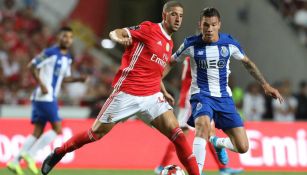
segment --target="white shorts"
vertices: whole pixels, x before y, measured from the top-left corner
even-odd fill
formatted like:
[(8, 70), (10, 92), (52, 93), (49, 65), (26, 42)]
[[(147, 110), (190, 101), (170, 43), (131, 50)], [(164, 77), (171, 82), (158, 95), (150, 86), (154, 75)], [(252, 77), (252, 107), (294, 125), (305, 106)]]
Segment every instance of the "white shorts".
[(184, 108), (180, 107), (179, 110), (177, 117), (178, 122), (180, 127), (188, 127), (187, 122), (191, 114), (191, 106), (189, 105), (185, 105), (188, 106)]
[(116, 123), (120, 121), (125, 120), (132, 116), (136, 115), (145, 122), (149, 123), (159, 116), (167, 111), (173, 109), (166, 100), (161, 92), (148, 96), (136, 96), (128, 94), (124, 92), (120, 91), (121, 92), (116, 92), (111, 95), (104, 104), (98, 116), (97, 117), (100, 122), (105, 123)]

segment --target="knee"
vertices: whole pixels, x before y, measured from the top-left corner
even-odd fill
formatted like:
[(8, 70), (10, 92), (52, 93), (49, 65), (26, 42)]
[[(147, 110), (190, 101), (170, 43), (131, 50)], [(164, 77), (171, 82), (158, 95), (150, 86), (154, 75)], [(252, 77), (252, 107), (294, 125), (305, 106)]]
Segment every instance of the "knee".
[(240, 143), (237, 147), (238, 152), (241, 154), (246, 153), (248, 151), (249, 147), (249, 146), (248, 142), (244, 142), (246, 143)]
[(103, 129), (90, 129), (89, 131), (91, 135), (92, 135), (95, 140), (99, 140), (100, 139), (109, 132), (109, 130)]
[(62, 128), (55, 128), (57, 129), (53, 129), (56, 134), (58, 135), (62, 134)]
[(209, 136), (209, 132), (211, 127), (210, 124), (211, 123), (206, 120), (196, 120), (195, 122), (196, 136), (199, 137), (203, 138), (207, 140)]

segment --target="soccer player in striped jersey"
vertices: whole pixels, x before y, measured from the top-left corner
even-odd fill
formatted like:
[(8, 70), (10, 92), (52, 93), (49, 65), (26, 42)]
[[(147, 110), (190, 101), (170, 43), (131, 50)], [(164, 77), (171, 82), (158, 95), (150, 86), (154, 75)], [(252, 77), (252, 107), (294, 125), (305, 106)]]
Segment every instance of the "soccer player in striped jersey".
[[(190, 57), (186, 57), (183, 62), (183, 66), (181, 80), (181, 87), (179, 99), (179, 111), (177, 117), (177, 119), (182, 130), (185, 134), (186, 135), (188, 135), (190, 129), (187, 124), (187, 122), (191, 114), (190, 95), (190, 89), (192, 78), (191, 74)], [(220, 174), (221, 175), (231, 175), (238, 174), (243, 172), (243, 169), (239, 168), (239, 169), (232, 168), (230, 167), (226, 164), (221, 163), (218, 158), (214, 147), (210, 142), (209, 144), (209, 149), (213, 156), (215, 162), (218, 166)], [(161, 162), (160, 165), (155, 168), (155, 173), (159, 175), (165, 166), (169, 165), (171, 160), (174, 155), (175, 148), (174, 147), (172, 143), (169, 143), (166, 150)], [(215, 135), (214, 121), (211, 121), (211, 130), (209, 135), (211, 136)]]
[[(235, 105), (231, 97), (232, 93), (228, 85), (228, 79), (230, 72), (229, 65), (231, 57), (242, 62), (244, 66), (249, 72), (260, 84), (264, 90), (265, 94), (277, 99), (282, 102), (283, 98), (278, 91), (267, 82), (257, 67), (245, 54), (239, 43), (228, 34), (219, 33), (221, 24), (220, 15), (217, 9), (213, 8), (206, 8), (202, 11), (200, 23), (201, 34), (192, 36), (185, 39), (182, 45), (172, 57), (171, 64), (182, 61), (186, 56), (190, 56), (192, 78), (191, 89), (191, 97), (190, 101), (192, 108), (192, 114), (187, 123), (196, 128), (196, 133), (193, 144), (193, 151), (196, 157), (200, 172), (202, 171), (205, 158), (205, 147), (208, 140), (213, 144), (220, 160), (223, 164), (227, 164), (228, 160), (225, 148), (238, 153), (245, 153), (249, 147), (248, 139), (241, 118), (236, 110)], [(216, 128), (222, 129), (229, 137), (225, 138), (218, 138), (214, 135), (209, 138), (209, 134), (211, 126), (210, 121), (214, 120)]]
[[(29, 67), (34, 77), (38, 84), (31, 96), (32, 106), (32, 113), (31, 122), (34, 126), (33, 133), (27, 137), (19, 153), (14, 157), (12, 161), (8, 162), (7, 167), (15, 173), (19, 175), (24, 174), (19, 164), (20, 160), (23, 158), (26, 162), (29, 168), (34, 174), (38, 174), (39, 172), (34, 159), (37, 151), (43, 148), (54, 140), (58, 134), (62, 133), (61, 119), (58, 112), (57, 98), (62, 82), (84, 82), (86, 78), (84, 77), (71, 77), (71, 69), (72, 57), (69, 51), (73, 41), (73, 30), (69, 27), (64, 27), (60, 29), (58, 36), (58, 44), (44, 50), (29, 63)], [(51, 122), (52, 129), (44, 133), (43, 132), (47, 122)]]
[(148, 21), (144, 22), (137, 26), (121, 29), (116, 29), (110, 33), (110, 38), (126, 47), (119, 70), (116, 75), (113, 84), (114, 89), (113, 92), (105, 103), (91, 128), (74, 136), (60, 147), (55, 149), (43, 162), (42, 170), (42, 174), (48, 174), (51, 170), (62, 158), (67, 153), (76, 150), (84, 145), (98, 140), (107, 134), (118, 122), (123, 121), (135, 115), (141, 116), (140, 118), (153, 126), (173, 142), (175, 146), (178, 157), (187, 170), (190, 175), (199, 175), (198, 168), (195, 157), (182, 131), (179, 127), (178, 123), (168, 102), (169, 101), (173, 102), (173, 98), (167, 93), (162, 82), (162, 77), (164, 69), (169, 62), (171, 57), (173, 45), (171, 35), (179, 29), (181, 25), (183, 13), (183, 6), (179, 3), (175, 1), (169, 1), (164, 5), (162, 15), (163, 20), (162, 23), (153, 23)]

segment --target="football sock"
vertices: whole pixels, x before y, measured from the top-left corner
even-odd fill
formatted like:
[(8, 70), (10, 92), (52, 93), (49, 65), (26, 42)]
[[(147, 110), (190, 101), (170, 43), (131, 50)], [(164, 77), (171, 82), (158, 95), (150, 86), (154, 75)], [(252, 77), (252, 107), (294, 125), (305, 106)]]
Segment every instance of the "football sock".
[(19, 163), (19, 162), (21, 158), (21, 153), (26, 152), (28, 151), (35, 142), (37, 140), (36, 136), (35, 138), (32, 134), (28, 136), (23, 144), (22, 148), (21, 149), (18, 153), (13, 159), (14, 164), (15, 163)]
[(60, 147), (57, 149), (56, 150), (56, 154), (64, 155), (69, 152), (71, 152), (77, 149), (78, 149), (84, 145), (88, 143), (94, 142), (95, 141), (100, 139), (93, 133), (92, 129), (88, 129), (90, 130), (84, 131), (78, 134), (73, 136)]
[(199, 171), (200, 175), (201, 173), (202, 172), (205, 160), (206, 152), (206, 140), (200, 137), (195, 137), (193, 143), (193, 152), (195, 155), (198, 166)]
[(170, 161), (170, 160), (173, 156), (175, 152), (175, 147), (173, 143), (171, 142), (170, 142), (167, 147), (166, 151), (163, 157), (160, 165), (164, 167), (168, 165)]
[(173, 143), (175, 147), (177, 155), (182, 164), (184, 165), (189, 175), (200, 175), (198, 169), (197, 163), (194, 155), (193, 154), (191, 149), (187, 141), (185, 136), (179, 126), (172, 131), (172, 135), (170, 139)]
[(40, 137), (37, 140), (33, 145), (28, 152), (28, 154), (32, 157), (34, 157), (36, 155), (37, 151), (38, 151), (48, 145), (57, 137), (57, 133), (53, 130), (50, 130), (46, 132)]
[(222, 169), (227, 168), (227, 165), (225, 165), (221, 163), (220, 162), (217, 155), (214, 147), (213, 144), (209, 142), (208, 146), (209, 146), (210, 151), (212, 154), (217, 165), (218, 165), (219, 169)]

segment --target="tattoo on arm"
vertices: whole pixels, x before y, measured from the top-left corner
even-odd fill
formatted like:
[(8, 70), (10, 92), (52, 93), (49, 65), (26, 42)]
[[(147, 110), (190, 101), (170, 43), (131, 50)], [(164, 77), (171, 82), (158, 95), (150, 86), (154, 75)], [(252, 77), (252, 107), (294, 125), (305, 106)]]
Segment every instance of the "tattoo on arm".
[(243, 61), (243, 64), (244, 66), (255, 79), (262, 85), (266, 83), (267, 83), (264, 77), (260, 71), (255, 64), (256, 63), (254, 63), (250, 60), (246, 61)]

